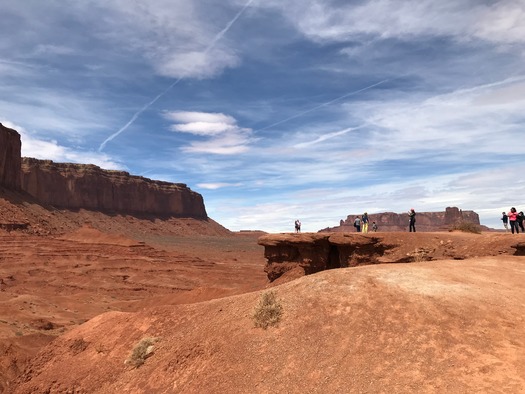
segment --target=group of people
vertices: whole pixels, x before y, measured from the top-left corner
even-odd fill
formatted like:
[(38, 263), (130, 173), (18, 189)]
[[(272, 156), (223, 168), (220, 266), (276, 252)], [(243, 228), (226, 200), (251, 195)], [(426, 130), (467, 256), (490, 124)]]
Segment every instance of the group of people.
[[(368, 233), (369, 220), (367, 212), (365, 212), (361, 217), (357, 216), (356, 217), (353, 224), (356, 229), (356, 232), (359, 232)], [(372, 223), (372, 231), (377, 233), (378, 227), (374, 220)]]
[(523, 211), (517, 212), (516, 208), (512, 207), (508, 213), (502, 212), (502, 216), (501, 220), (502, 220), (506, 231), (510, 230), (508, 229), (509, 225), (512, 233), (516, 232), (516, 234), (519, 234), (519, 228), (523, 232), (525, 232), (523, 223), (524, 219), (524, 215)]
[[(356, 232), (360, 232), (367, 233), (368, 231), (368, 226), (369, 220), (368, 215), (366, 212), (360, 217), (356, 216), (353, 224), (356, 229)], [(409, 232), (416, 232), (415, 224), (415, 220), (416, 212), (412, 207), (408, 212), (409, 218)], [(375, 221), (372, 221), (372, 231), (375, 232), (379, 229)]]

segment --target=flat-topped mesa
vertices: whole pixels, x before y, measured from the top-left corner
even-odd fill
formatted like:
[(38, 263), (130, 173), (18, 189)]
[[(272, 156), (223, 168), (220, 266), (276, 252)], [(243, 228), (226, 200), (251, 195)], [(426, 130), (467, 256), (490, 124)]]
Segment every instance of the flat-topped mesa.
[[(416, 212), (416, 228), (418, 232), (446, 231), (456, 224), (461, 223), (470, 223), (479, 226), (480, 224), (479, 215), (473, 211), (464, 211), (456, 207), (447, 207), (444, 212)], [(372, 231), (371, 224), (375, 221), (380, 231), (408, 231), (409, 220), (408, 213), (403, 213), (383, 212), (385, 213), (369, 214), (369, 231)], [(339, 226), (323, 229), (319, 232), (350, 232), (355, 231), (353, 224), (356, 216), (361, 217), (362, 214), (347, 215), (346, 220), (341, 220)]]
[(134, 176), (124, 171), (105, 170), (95, 165), (86, 164), (58, 163), (48, 160), (40, 160), (32, 158), (22, 158), (21, 169), (21, 188), (39, 201), (57, 207), (71, 209), (85, 209), (112, 212), (147, 214), (166, 216), (189, 217), (206, 220), (207, 216), (202, 196), (181, 183), (172, 183), (153, 180), (139, 176)]
[(0, 123), (0, 186), (2, 186), (12, 190), (20, 190), (20, 176), (21, 154), (21, 141), (20, 134), (14, 130), (6, 127)]

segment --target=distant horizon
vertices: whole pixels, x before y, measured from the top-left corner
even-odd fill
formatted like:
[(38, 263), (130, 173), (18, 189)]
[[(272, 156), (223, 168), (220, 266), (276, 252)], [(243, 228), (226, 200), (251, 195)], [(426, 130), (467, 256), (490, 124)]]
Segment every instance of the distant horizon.
[[(426, 211), (422, 211), (414, 210), (418, 213), (425, 213), (446, 212), (446, 208), (456, 208), (463, 212), (473, 212), (480, 216), (475, 210), (469, 209), (464, 209), (460, 207), (454, 206), (448, 206), (441, 210)], [(104, 171), (115, 171), (113, 170), (105, 169), (99, 166), (89, 163), (71, 163), (51, 161), (57, 164), (71, 164), (80, 166), (85, 165), (93, 165), (99, 168)], [(387, 211), (375, 212), (366, 212), (370, 215), (378, 215), (387, 213), (391, 213), (401, 215), (407, 212), (399, 212), (391, 211), (385, 210)], [(154, 182), (165, 182), (167, 181), (163, 181), (129, 173), (130, 177), (136, 177), (145, 179)], [(254, 231), (258, 231), (271, 232), (267, 231), (258, 229), (241, 229), (239, 230), (229, 230), (232, 231), (245, 232)], [(347, 216), (339, 220), (345, 220), (353, 216), (362, 216), (362, 214), (351, 213), (346, 215)], [(484, 225), (481, 221), (481, 216), (480, 219), (480, 225), (484, 226), (496, 231), (500, 230), (504, 230), (504, 228), (500, 229)], [(313, 230), (312, 232), (316, 232), (328, 228), (337, 227), (340, 225), (334, 225), (321, 228), (317, 230)], [(22, 156), (22, 158), (26, 158), (40, 160), (42, 160), (30, 157)], [(208, 216), (210, 218), (215, 221), (224, 226), (224, 225), (216, 220), (212, 217)], [(174, 184), (182, 184), (175, 182), (168, 182)], [(202, 194), (194, 190), (190, 188), (191, 190), (200, 194)], [(204, 205), (206, 208), (206, 201), (204, 201)], [(293, 228), (289, 231), (292, 232)]]
[(525, 210), (525, 164), (522, 145), (525, 120), (525, 2), (514, 0), (477, 1), (429, 0), (345, 2), (338, 0), (194, 0), (150, 1), (139, 4), (113, 0), (71, 2), (1, 2), (0, 11), (3, 17), (0, 68), (0, 122), (22, 134), (22, 156), (58, 162), (86, 163), (166, 182), (183, 183), (203, 196), (209, 216), (231, 230), (254, 228), (272, 232), (287, 231), (296, 218), (301, 218), (305, 231), (330, 227), (347, 212), (403, 212), (413, 206), (417, 211), (435, 211), (447, 206), (468, 207), (479, 214), (482, 225), (501, 229), (501, 212), (513, 207)]

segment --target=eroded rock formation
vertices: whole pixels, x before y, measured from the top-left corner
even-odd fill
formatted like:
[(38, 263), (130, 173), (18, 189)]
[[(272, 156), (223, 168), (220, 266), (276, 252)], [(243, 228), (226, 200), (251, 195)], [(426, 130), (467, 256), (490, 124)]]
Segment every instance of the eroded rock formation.
[[(417, 212), (416, 219), (416, 227), (417, 231), (444, 231), (448, 230), (454, 225), (462, 222), (469, 223), (479, 226), (480, 222), (478, 214), (473, 211), (464, 211), (456, 207), (447, 207), (444, 212)], [(371, 231), (371, 223), (375, 221), (380, 231), (408, 231), (408, 213), (402, 213), (384, 212), (386, 213), (368, 214), (370, 220), (369, 231)], [(347, 215), (346, 220), (341, 220), (339, 226), (319, 230), (322, 232), (344, 232), (355, 231), (353, 224), (356, 216), (362, 217), (362, 214)]]
[(21, 141), (19, 133), (0, 124), (0, 185), (9, 191), (25, 191), (40, 203), (66, 209), (84, 209), (114, 213), (146, 214), (162, 217), (183, 217), (201, 219), (208, 219), (202, 196), (188, 188), (185, 184), (157, 181), (138, 176), (132, 176), (128, 172), (104, 170), (94, 165), (85, 164), (56, 163), (52, 161), (21, 157)]
[(40, 202), (62, 208), (76, 209), (80, 208), (113, 212), (122, 212), (199, 218), (206, 219), (207, 215), (202, 196), (188, 188), (185, 184), (156, 181), (138, 176), (133, 176), (123, 171), (104, 170), (97, 166), (91, 165), (64, 163), (57, 163), (47, 160), (39, 160), (31, 158), (23, 158), (21, 168), (21, 188)]
[(480, 234), (469, 234), (458, 232), (444, 232), (432, 234), (424, 233), (403, 233), (397, 232), (369, 234), (334, 232), (336, 233), (270, 234), (259, 237), (258, 243), (265, 247), (265, 256), (267, 260), (265, 271), (271, 282), (283, 277), (291, 279), (329, 269), (384, 263), (403, 263), (444, 259), (462, 260), (482, 255), (491, 255), (496, 256), (502, 254), (525, 255), (525, 243), (503, 234), (487, 236)]
[(20, 177), (21, 155), (21, 141), (19, 133), (12, 129), (5, 127), (0, 122), (0, 185), (9, 189), (18, 190), (20, 189)]

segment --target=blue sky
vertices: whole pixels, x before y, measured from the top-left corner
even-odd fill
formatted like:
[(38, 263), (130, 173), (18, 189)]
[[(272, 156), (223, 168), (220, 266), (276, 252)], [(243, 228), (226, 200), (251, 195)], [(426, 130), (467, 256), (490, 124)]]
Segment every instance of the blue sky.
[(449, 205), (479, 212), (483, 224), (501, 228), (500, 213), (512, 206), (525, 210), (525, 3), (521, 0), (405, 0), (340, 1), (336, 0), (149, 0), (81, 0), (75, 1), (5, 0), (0, 3), (0, 122), (22, 133), (22, 155), (61, 162), (93, 163), (107, 169), (121, 169), (153, 179), (185, 183), (204, 197), (208, 215), (231, 230), (258, 229), (273, 232), (292, 231), (294, 219), (300, 218), (305, 232), (336, 225), (349, 214), (367, 212), (441, 211)]

